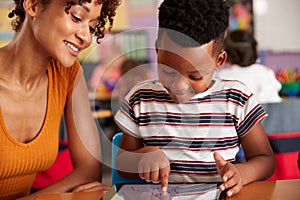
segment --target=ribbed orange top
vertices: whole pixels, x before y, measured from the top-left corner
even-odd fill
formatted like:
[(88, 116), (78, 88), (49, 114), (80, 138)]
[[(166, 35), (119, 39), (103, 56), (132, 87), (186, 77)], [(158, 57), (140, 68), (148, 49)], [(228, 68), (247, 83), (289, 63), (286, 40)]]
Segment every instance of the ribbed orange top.
[(72, 92), (75, 79), (79, 70), (82, 74), (80, 64), (76, 61), (74, 65), (68, 68), (61, 66), (58, 62), (52, 61), (47, 70), (49, 82), (48, 85), (48, 94), (47, 109), (43, 125), (37, 137), (29, 143), (21, 143), (13, 138), (6, 128), (0, 106), (0, 199), (14, 199), (29, 194), (33, 182), (35, 178), (36, 172), (44, 170), (50, 167), (55, 160), (58, 152), (58, 132), (61, 118), (67, 98)]

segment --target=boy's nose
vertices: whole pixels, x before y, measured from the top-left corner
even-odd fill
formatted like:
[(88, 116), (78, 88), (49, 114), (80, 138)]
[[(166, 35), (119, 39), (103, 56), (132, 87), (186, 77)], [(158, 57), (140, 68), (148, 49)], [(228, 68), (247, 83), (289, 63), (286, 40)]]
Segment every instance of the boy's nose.
[(171, 85), (172, 89), (174, 93), (179, 93), (181, 94), (186, 92), (189, 88), (190, 87), (187, 81), (180, 75), (178, 75), (174, 80), (173, 78), (173, 83)]

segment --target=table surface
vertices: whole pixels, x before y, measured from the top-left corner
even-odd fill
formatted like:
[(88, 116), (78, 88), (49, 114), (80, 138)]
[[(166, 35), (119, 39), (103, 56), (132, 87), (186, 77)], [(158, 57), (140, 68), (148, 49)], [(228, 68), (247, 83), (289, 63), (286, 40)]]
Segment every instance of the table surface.
[(228, 199), (231, 200), (269, 200), (299, 200), (300, 198), (300, 179), (295, 180), (265, 181), (264, 181), (252, 183), (243, 187), (243, 189), (236, 195)]
[[(266, 181), (261, 181), (252, 183), (245, 186), (243, 188), (238, 194), (232, 197), (228, 198), (228, 200), (275, 200), (285, 199), (288, 200), (300, 200), (300, 179), (296, 180), (288, 180)], [(94, 200), (98, 200), (104, 196), (104, 192), (99, 191), (95, 192), (88, 192), (70, 193), (56, 194), (42, 195), (36, 198), (38, 200), (58, 200), (56, 199), (65, 200), (80, 200), (85, 199)]]
[(108, 118), (113, 116), (111, 115), (113, 115), (111, 110), (97, 110), (99, 111), (95, 111), (91, 114), (93, 114), (93, 117), (98, 119), (98, 118), (102, 119), (103, 118)]
[(83, 192), (71, 193), (67, 193), (53, 194), (41, 195), (35, 198), (37, 200), (86, 200), (98, 200), (103, 197), (105, 193), (101, 191), (96, 191), (98, 192)]

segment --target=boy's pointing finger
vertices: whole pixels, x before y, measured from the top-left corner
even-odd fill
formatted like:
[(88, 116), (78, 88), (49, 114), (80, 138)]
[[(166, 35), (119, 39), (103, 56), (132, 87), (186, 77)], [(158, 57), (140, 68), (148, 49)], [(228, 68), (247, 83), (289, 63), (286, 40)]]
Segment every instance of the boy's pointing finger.
[(220, 168), (224, 166), (224, 164), (225, 166), (227, 162), (218, 152), (214, 152), (214, 158), (216, 162), (217, 168)]
[(162, 173), (161, 180), (161, 190), (165, 192), (167, 191), (168, 187), (168, 174), (164, 173), (163, 175)]

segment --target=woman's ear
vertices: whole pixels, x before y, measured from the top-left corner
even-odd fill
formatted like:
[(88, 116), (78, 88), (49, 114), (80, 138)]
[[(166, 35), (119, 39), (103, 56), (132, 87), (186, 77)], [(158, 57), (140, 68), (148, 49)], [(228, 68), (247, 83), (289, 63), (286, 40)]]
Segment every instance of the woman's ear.
[(217, 64), (216, 68), (219, 69), (225, 62), (227, 58), (227, 54), (226, 51), (222, 50), (222, 51), (218, 56), (217, 61), (216, 65)]
[(24, 0), (23, 5), (24, 9), (26, 13), (27, 14), (33, 17), (37, 15), (37, 13), (40, 11), (41, 7), (40, 9), (41, 4), (40, 4), (39, 0)]

